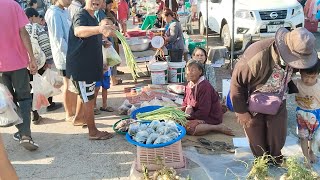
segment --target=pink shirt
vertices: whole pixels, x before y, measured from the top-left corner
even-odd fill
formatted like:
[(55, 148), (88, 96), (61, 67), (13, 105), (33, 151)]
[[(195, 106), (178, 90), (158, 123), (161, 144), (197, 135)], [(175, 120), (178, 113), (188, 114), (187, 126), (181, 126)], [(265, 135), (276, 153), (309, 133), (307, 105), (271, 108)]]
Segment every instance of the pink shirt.
[(0, 33), (0, 72), (5, 72), (12, 71), (20, 69), (27, 67), (29, 60), (27, 51), (20, 37), (19, 30), (20, 29), (30, 22), (29, 21), (24, 12), (22, 8), (13, 0), (0, 0), (0, 5), (1, 9), (0, 14), (0, 23), (2, 27)]
[(122, 21), (124, 20), (128, 20), (128, 19), (129, 8), (127, 2), (124, 0), (120, 0), (120, 2), (118, 4), (118, 20)]

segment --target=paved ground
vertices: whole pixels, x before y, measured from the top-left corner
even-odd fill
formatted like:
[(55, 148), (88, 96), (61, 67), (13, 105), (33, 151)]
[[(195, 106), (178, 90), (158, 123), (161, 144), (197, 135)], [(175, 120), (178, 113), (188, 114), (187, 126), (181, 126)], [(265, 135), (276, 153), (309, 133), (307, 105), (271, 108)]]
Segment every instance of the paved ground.
[[(123, 136), (117, 135), (112, 139), (105, 141), (88, 141), (87, 129), (83, 129), (79, 127), (74, 127), (68, 122), (64, 122), (64, 113), (61, 109), (52, 113), (41, 112), (44, 119), (43, 123), (36, 126), (32, 124), (33, 138), (40, 146), (39, 150), (35, 152), (29, 152), (22, 148), (12, 138), (12, 134), (16, 132), (16, 128), (13, 127), (0, 129), (11, 161), (16, 169), (18, 174), (21, 179), (128, 179), (129, 171), (132, 163), (135, 157), (135, 147), (129, 144), (125, 141)], [(111, 87), (108, 99), (109, 106), (116, 108), (125, 100), (123, 88), (131, 85), (130, 75), (128, 73), (120, 77), (125, 78), (124, 85)], [(98, 126), (101, 130), (112, 131), (112, 126), (120, 117), (115, 113), (103, 113), (95, 118)], [(289, 124), (293, 133), (294, 126), (293, 115), (293, 105), (289, 102), (290, 120)], [(210, 35), (209, 45), (212, 46), (220, 43), (219, 38), (214, 34)], [(221, 69), (221, 74), (218, 75), (221, 79), (229, 77), (228, 71)], [(61, 102), (61, 96), (56, 96), (53, 101)], [(141, 78), (138, 82), (143, 82), (149, 78)], [(128, 72), (124, 66), (119, 69)], [(319, 41), (316, 48), (320, 49)], [(319, 34), (316, 34), (316, 35), (319, 40)], [(292, 103), (292, 98), (288, 101)]]

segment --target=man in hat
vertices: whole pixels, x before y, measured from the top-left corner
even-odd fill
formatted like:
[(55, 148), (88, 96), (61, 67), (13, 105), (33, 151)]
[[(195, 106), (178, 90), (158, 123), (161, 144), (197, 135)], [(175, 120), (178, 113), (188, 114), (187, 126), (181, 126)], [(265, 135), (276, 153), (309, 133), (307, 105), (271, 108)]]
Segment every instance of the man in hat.
[[(317, 61), (317, 53), (315, 50), (315, 42), (316, 38), (309, 31), (304, 28), (297, 28), (290, 32), (284, 28), (280, 28), (276, 33), (275, 38), (262, 40), (251, 45), (244, 53), (234, 70), (231, 81), (231, 90), (230, 95), (237, 118), (238, 122), (242, 125), (249, 140), (251, 150), (255, 157), (261, 156), (266, 153), (276, 158), (276, 163), (281, 163), (283, 158), (281, 151), (285, 143), (287, 131), (287, 116), (286, 101), (283, 97), (283, 102), (276, 115), (271, 115), (259, 113), (249, 112), (247, 101), (251, 93), (257, 90), (260, 92), (279, 93), (283, 87), (287, 87), (287, 84), (282, 81), (287, 73), (290, 79), (293, 69), (304, 69), (309, 68), (315, 65)], [(287, 65), (289, 68), (288, 74), (284, 69)]]

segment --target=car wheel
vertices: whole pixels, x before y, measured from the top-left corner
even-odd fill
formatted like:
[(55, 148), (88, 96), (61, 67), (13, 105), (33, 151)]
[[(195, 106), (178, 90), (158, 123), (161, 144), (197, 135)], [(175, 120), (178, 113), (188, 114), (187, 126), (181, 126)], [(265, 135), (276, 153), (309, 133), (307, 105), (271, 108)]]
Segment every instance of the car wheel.
[(221, 42), (222, 40), (223, 45), (229, 49), (230, 49), (231, 45), (231, 35), (230, 33), (228, 24), (225, 24), (222, 28), (220, 36), (221, 38)]
[(201, 35), (205, 35), (206, 33), (206, 28), (204, 22), (203, 16), (202, 15), (199, 19), (199, 30)]

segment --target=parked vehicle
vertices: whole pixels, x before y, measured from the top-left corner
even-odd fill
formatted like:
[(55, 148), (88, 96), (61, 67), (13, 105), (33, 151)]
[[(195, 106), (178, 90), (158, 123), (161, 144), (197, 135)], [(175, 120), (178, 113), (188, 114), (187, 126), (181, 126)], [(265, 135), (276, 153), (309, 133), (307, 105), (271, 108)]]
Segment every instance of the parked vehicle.
[[(244, 34), (250, 34), (253, 40), (257, 40), (274, 36), (274, 34), (280, 27), (284, 27), (290, 30), (295, 28), (304, 26), (304, 17), (303, 8), (297, 0), (235, 0), (235, 42), (241, 44)], [(231, 46), (232, 22), (232, 0), (209, 0), (208, 10), (209, 14), (208, 27), (213, 31), (219, 33), (224, 46), (229, 47)], [(204, 35), (207, 29), (206, 25), (207, 20), (206, 13), (207, 9), (206, 4), (206, 0), (198, 0), (198, 13), (200, 34)]]

